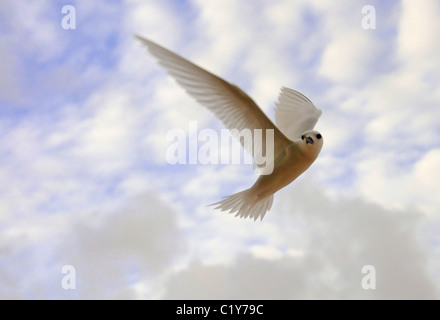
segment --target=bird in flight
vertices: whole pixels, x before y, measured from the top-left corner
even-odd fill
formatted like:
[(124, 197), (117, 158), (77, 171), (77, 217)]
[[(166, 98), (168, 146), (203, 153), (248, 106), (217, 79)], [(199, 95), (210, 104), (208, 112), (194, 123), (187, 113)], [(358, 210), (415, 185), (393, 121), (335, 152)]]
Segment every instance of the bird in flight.
[[(261, 139), (239, 139), (242, 147), (254, 157), (254, 167), (260, 174), (257, 180), (250, 188), (227, 197), (222, 201), (212, 204), (217, 209), (230, 212), (242, 218), (262, 219), (272, 206), (274, 194), (279, 190), (289, 184), (309, 168), (318, 156), (323, 146), (323, 138), (321, 134), (313, 129), (322, 113), (307, 97), (295, 90), (282, 87), (275, 110), (275, 125), (246, 93), (236, 86), (211, 73), (178, 55), (153, 42), (138, 35), (135, 36), (188, 93), (200, 103), (214, 113), (233, 134), (247, 129), (253, 132), (260, 130), (273, 134), (260, 135)], [(262, 167), (261, 160), (258, 156), (264, 150), (270, 150), (272, 146), (273, 151), (269, 160)]]

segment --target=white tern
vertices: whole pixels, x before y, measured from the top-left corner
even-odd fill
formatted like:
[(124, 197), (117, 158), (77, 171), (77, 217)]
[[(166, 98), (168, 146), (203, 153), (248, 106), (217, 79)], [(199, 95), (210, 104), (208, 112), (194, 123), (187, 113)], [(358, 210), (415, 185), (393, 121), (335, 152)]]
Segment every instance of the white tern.
[(248, 129), (252, 132), (257, 129), (265, 131), (273, 129), (273, 142), (267, 141), (267, 136), (263, 135), (261, 141), (254, 140), (251, 144), (245, 142), (250, 140), (239, 141), (245, 150), (251, 154), (256, 162), (256, 150), (264, 149), (272, 142), (273, 151), (271, 171), (266, 173), (259, 163), (253, 167), (261, 172), (256, 182), (250, 188), (227, 197), (222, 201), (213, 204), (218, 209), (232, 213), (243, 218), (263, 219), (264, 215), (271, 209), (274, 193), (289, 184), (310, 167), (321, 151), (323, 144), (323, 138), (321, 134), (313, 129), (322, 113), (309, 99), (299, 92), (288, 88), (282, 87), (275, 110), (275, 121), (277, 126), (271, 121), (250, 97), (238, 87), (228, 82), (155, 43), (140, 36), (135, 36), (188, 93), (200, 103), (214, 113), (231, 132)]

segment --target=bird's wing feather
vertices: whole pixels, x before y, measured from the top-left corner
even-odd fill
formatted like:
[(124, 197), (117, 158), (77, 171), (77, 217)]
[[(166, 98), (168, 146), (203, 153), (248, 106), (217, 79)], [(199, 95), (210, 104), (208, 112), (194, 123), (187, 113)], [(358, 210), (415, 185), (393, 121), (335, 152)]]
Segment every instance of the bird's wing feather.
[(274, 129), (274, 149), (275, 155), (279, 151), (284, 149), (290, 142), (287, 138), (263, 112), (249, 96), (238, 87), (218, 77), (176, 54), (140, 36), (136, 36), (148, 49), (151, 54), (158, 59), (158, 61), (192, 97), (215, 114), (231, 132), (235, 137), (239, 133), (247, 132), (243, 129), (249, 129), (252, 135), (255, 129), (263, 129), (263, 138), (260, 144), (256, 139), (239, 139), (241, 144), (246, 151), (255, 158), (254, 152), (258, 151), (260, 155), (262, 150), (266, 150), (265, 129)]
[(314, 106), (314, 105), (309, 99), (299, 92), (295, 90), (284, 87), (281, 90), (275, 110), (275, 122), (282, 132), (291, 140), (299, 139), (305, 131), (313, 129), (322, 113), (322, 111)]

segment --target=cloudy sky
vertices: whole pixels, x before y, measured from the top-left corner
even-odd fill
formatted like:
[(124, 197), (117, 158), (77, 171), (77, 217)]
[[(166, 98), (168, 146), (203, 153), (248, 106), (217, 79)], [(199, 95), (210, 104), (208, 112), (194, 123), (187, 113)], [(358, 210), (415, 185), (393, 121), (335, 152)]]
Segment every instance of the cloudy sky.
[[(439, 299), (440, 293), (440, 109), (440, 4), (437, 0), (403, 1), (186, 0), (98, 1), (1, 0), (0, 5), (0, 233), (0, 298), (7, 299), (423, 299)], [(256, 178), (250, 164), (218, 165), (171, 165), (166, 161), (167, 133), (176, 129), (188, 132), (189, 123), (196, 121), (199, 129), (222, 130), (221, 122), (191, 99), (155, 62), (132, 36), (137, 33), (157, 42), (243, 88), (272, 119), (274, 104), (283, 85), (306, 94), (324, 112), (317, 126), (325, 141), (320, 157), (304, 175), (276, 194), (273, 207), (262, 222), (239, 219), (206, 206), (252, 185)], [(369, 290), (362, 287), (364, 266), (374, 266), (376, 290)], [(64, 5), (73, 5), (75, 19), (67, 21)], [(69, 275), (70, 289), (63, 285)]]

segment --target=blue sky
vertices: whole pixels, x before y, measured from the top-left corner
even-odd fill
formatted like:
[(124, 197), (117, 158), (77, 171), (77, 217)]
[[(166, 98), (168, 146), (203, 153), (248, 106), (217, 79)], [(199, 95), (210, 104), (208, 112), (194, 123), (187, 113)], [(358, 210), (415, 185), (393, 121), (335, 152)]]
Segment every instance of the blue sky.
[[(440, 66), (439, 57), (440, 5), (435, 1), (333, 1), (231, 1), (37, 1), (1, 1), (0, 46), (2, 53), (0, 66), (0, 298), (50, 299), (107, 298), (157, 299), (176, 298), (258, 298), (263, 299), (322, 298), (326, 299), (439, 298), (440, 255), (439, 232), (440, 130)], [(317, 161), (303, 176), (276, 194), (273, 207), (262, 222), (244, 221), (205, 206), (252, 185), (255, 180), (251, 165), (171, 165), (166, 162), (167, 132), (174, 129), (187, 131), (190, 121), (197, 121), (198, 128), (222, 129), (221, 123), (209, 112), (192, 100), (133, 38), (135, 32), (161, 44), (244, 89), (273, 120), (273, 107), (282, 85), (301, 91), (324, 112), (316, 127), (324, 136), (324, 147)], [(364, 290), (361, 286), (363, 265), (376, 266), (377, 290)], [(77, 287), (73, 290), (63, 290), (61, 268), (67, 264), (76, 267)], [(73, 5), (76, 12), (76, 29), (62, 29), (62, 6)], [(362, 27), (362, 7), (372, 4), (376, 13), (376, 29), (366, 30)]]

